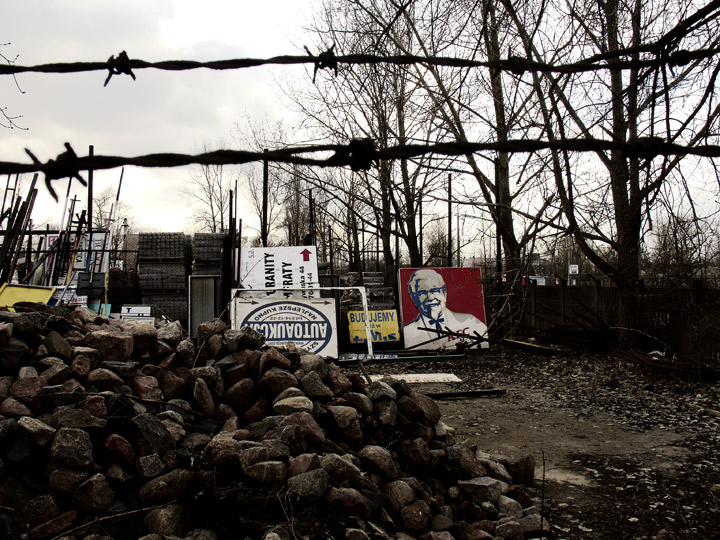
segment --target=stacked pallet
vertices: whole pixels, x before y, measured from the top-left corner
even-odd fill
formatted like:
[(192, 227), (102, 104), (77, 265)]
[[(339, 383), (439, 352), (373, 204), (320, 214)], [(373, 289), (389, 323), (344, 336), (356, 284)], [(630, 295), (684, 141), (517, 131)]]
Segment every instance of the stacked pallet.
[(393, 288), (385, 284), (384, 274), (381, 272), (362, 272), (362, 281), (366, 289), (370, 309), (378, 310), (393, 309), (396, 307), (395, 296)]
[(221, 274), (222, 244), (227, 235), (219, 233), (196, 233), (193, 237), (192, 242), (193, 264), (192, 271), (193, 275), (218, 276), (222, 275)]
[(182, 233), (144, 233), (139, 235), (138, 255), (139, 275), (139, 282), (142, 293), (142, 303), (153, 307), (154, 316), (164, 316), (170, 319), (183, 321), (187, 320), (187, 287), (188, 263), (191, 259), (188, 238)]

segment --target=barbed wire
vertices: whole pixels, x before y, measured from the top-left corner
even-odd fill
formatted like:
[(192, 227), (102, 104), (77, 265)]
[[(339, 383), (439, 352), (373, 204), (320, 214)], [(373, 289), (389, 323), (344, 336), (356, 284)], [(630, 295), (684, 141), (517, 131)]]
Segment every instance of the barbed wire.
[[(390, 64), (401, 65), (422, 64), (445, 67), (468, 68), (489, 68), (511, 72), (518, 75), (528, 72), (547, 72), (567, 74), (610, 69), (617, 70), (626, 70), (667, 65), (672, 67), (686, 65), (693, 61), (710, 58), (720, 53), (720, 47), (703, 48), (691, 51), (680, 50), (646, 59), (619, 60), (606, 64), (598, 64), (599, 57), (566, 64), (551, 64), (511, 55), (505, 60), (483, 61), (441, 56), (356, 54), (336, 56), (334, 46), (319, 54), (297, 55), (287, 55), (268, 58), (246, 58), (208, 61), (174, 60), (151, 62), (139, 59), (131, 59), (124, 50), (116, 58), (113, 54), (106, 62), (85, 62), (51, 63), (29, 66), (10, 64), (0, 66), (0, 75), (16, 75), (20, 73), (56, 73), (60, 74), (99, 71), (108, 71), (105, 86), (114, 75), (125, 74), (137, 79), (133, 70), (144, 69), (155, 69), (169, 71), (181, 71), (197, 69), (231, 70), (273, 65), (293, 65), (314, 64), (314, 78), (318, 70), (333, 69), (336, 73), (339, 65), (357, 65)], [(609, 56), (603, 55), (601, 60), (608, 60)]]
[[(237, 150), (220, 150), (194, 155), (174, 153), (160, 153), (134, 157), (104, 156), (78, 157), (69, 143), (65, 143), (66, 151), (43, 163), (27, 148), (32, 164), (0, 162), (0, 174), (44, 173), (46, 186), (56, 200), (57, 195), (52, 187), (52, 180), (69, 177), (85, 183), (80, 171), (109, 169), (124, 166), (155, 167), (173, 167), (189, 165), (236, 165), (265, 160), (290, 164), (326, 167), (349, 167), (354, 171), (369, 170), (373, 163), (383, 160), (407, 159), (428, 154), (456, 156), (486, 151), (509, 152), (534, 152), (543, 150), (588, 151), (623, 151), (629, 156), (649, 160), (659, 155), (694, 155), (714, 158), (720, 156), (720, 145), (683, 146), (653, 137), (618, 142), (587, 138), (552, 141), (532, 140), (516, 140), (482, 143), (465, 143), (411, 144), (378, 149), (370, 139), (353, 140), (346, 144), (329, 144), (278, 149), (268, 152)], [(135, 69), (152, 69), (179, 71), (197, 69), (228, 70), (273, 65), (314, 64), (313, 83), (319, 70), (329, 69), (337, 73), (339, 65), (378, 64), (382, 63), (403, 65), (418, 64), (461, 68), (482, 67), (511, 72), (518, 75), (528, 72), (576, 73), (609, 69), (622, 70), (664, 66), (682, 66), (698, 60), (710, 58), (720, 53), (720, 46), (691, 50), (672, 50), (698, 25), (715, 16), (720, 0), (714, 0), (653, 42), (615, 51), (609, 51), (568, 64), (551, 64), (511, 55), (505, 60), (483, 61), (452, 57), (406, 55), (355, 54), (336, 56), (335, 45), (315, 56), (306, 46), (307, 55), (288, 55), (262, 59), (256, 58), (234, 59), (204, 62), (187, 60), (151, 62), (130, 58), (125, 51), (102, 62), (51, 63), (32, 66), (21, 66), (12, 61), (0, 66), (0, 75), (16, 75), (20, 73), (72, 73), (96, 71), (107, 71), (105, 87), (114, 75), (128, 75), (136, 80)], [(635, 55), (640, 52), (651, 54), (653, 58), (622, 60), (629, 55)], [(308, 157), (304, 154), (331, 153), (329, 157)]]
[[(337, 56), (334, 51), (334, 44), (327, 50), (314, 56), (306, 46), (307, 56), (289, 55), (277, 56), (265, 59), (251, 58), (201, 62), (188, 60), (177, 60), (153, 62), (129, 58), (125, 50), (103, 62), (86, 62), (52, 63), (30, 66), (16, 65), (14, 61), (6, 60), (8, 65), (0, 65), (0, 75), (14, 75), (27, 72), (46, 73), (67, 73), (97, 71), (108, 71), (105, 86), (114, 75), (125, 74), (135, 79), (134, 69), (154, 69), (177, 71), (205, 68), (215, 70), (239, 69), (271, 65), (314, 64), (313, 83), (318, 70), (331, 69), (337, 73), (339, 64), (422, 64), (451, 67), (482, 67), (522, 74), (529, 71), (562, 73), (566, 74), (609, 69), (624, 70), (664, 66), (683, 66), (693, 61), (711, 57), (720, 53), (717, 41), (713, 41), (714, 47), (703, 48), (690, 51), (677, 48), (681, 41), (696, 29), (718, 17), (720, 0), (712, 0), (706, 5), (680, 21), (670, 30), (653, 41), (613, 51), (606, 51), (572, 63), (556, 65), (511, 55), (505, 60), (481, 61), (452, 57), (435, 56), (356, 54)], [(654, 58), (643, 59), (618, 60), (639, 53), (650, 53)], [(405, 4), (385, 29), (383, 35), (405, 8)]]
[[(0, 174), (17, 174), (41, 172), (45, 175), (45, 183), (52, 196), (58, 199), (51, 182), (63, 178), (74, 178), (84, 183), (81, 172), (89, 170), (103, 170), (127, 166), (158, 168), (168, 168), (191, 165), (237, 165), (264, 161), (321, 167), (348, 167), (354, 171), (366, 171), (381, 160), (409, 159), (430, 154), (452, 157), (487, 151), (516, 153), (555, 150), (578, 152), (623, 151), (626, 156), (644, 160), (651, 160), (657, 156), (686, 155), (714, 158), (720, 157), (720, 145), (707, 144), (687, 146), (668, 142), (658, 137), (647, 137), (621, 142), (591, 138), (581, 138), (550, 141), (542, 140), (518, 139), (494, 142), (449, 142), (443, 143), (398, 145), (379, 149), (371, 139), (355, 139), (346, 144), (331, 144), (291, 147), (265, 151), (232, 150), (224, 149), (192, 155), (177, 153), (158, 153), (132, 157), (92, 155), (79, 158), (69, 143), (65, 143), (66, 150), (55, 158), (42, 163), (30, 150), (25, 149), (33, 163), (0, 161)], [(308, 157), (307, 154), (318, 154), (331, 153), (329, 157)]]

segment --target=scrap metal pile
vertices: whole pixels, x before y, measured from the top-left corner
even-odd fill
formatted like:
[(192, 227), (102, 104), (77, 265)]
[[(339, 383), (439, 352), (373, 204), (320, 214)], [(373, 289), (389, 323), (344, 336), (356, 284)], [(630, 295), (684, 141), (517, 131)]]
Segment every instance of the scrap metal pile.
[[(23, 301), (51, 301), (55, 305), (98, 305), (97, 311), (108, 313), (107, 274), (111, 264), (111, 251), (116, 257), (115, 264), (122, 264), (128, 260), (119, 261), (120, 245), (116, 236), (122, 231), (126, 236), (127, 224), (120, 227), (113, 226), (117, 219), (120, 188), (108, 212), (104, 215), (101, 209), (93, 219), (92, 208), (91, 179), (86, 209), (81, 209), (77, 195), (70, 198), (71, 181), (69, 181), (58, 229), (36, 228), (31, 219), (34, 203), (36, 199), (38, 174), (34, 174), (24, 200), (21, 192), (20, 175), (15, 175), (14, 184), (8, 175), (0, 206), (0, 306), (11, 306), (18, 298)], [(103, 229), (93, 231), (93, 224), (102, 223)]]
[(347, 373), (324, 358), (296, 349), (266, 348), (263, 337), (248, 328), (233, 331), (217, 320), (199, 326), (197, 340), (184, 339), (179, 323), (154, 324), (106, 319), (85, 308), (70, 310), (33, 304), (16, 306), (18, 312), (0, 311), (0, 526), (6, 538), (252, 538), (345, 538), (349, 539), (410, 538), (445, 540), (543, 537), (548, 528), (532, 490), (534, 463), (532, 456), (505, 463), (455, 439), (453, 430), (443, 423), (437, 403), (392, 377), (369, 383), (358, 373)]
[[(14, 273), (23, 249), (24, 238), (27, 233), (28, 226), (37, 194), (35, 186), (37, 175), (35, 175), (25, 200), (18, 193), (18, 177), (16, 176), (14, 187), (10, 187), (10, 177), (8, 176), (7, 183), (0, 208), (0, 225), (4, 226), (2, 241), (0, 245), (0, 285), (10, 281)], [(32, 240), (28, 240), (27, 245), (27, 252), (26, 261), (30, 261), (32, 253)]]

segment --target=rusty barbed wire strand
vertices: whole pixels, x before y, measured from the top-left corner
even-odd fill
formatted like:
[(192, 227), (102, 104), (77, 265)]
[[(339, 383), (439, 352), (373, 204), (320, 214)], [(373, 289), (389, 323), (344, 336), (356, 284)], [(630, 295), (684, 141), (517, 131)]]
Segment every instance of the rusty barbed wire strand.
[[(688, 17), (680, 21), (672, 28), (654, 41), (612, 51), (605, 51), (591, 56), (582, 60), (581, 63), (592, 63), (610, 60), (642, 53), (647, 53), (659, 56), (667, 54), (670, 50), (674, 49), (681, 40), (702, 24), (706, 24), (720, 15), (720, 0), (714, 0)], [(676, 53), (677, 59), (681, 59), (688, 51), (679, 49)]]
[[(71, 177), (85, 183), (80, 172), (90, 170), (103, 170), (126, 166), (133, 166), (153, 168), (169, 168), (196, 164), (203, 165), (237, 165), (266, 160), (279, 163), (324, 167), (348, 167), (355, 171), (368, 170), (380, 160), (408, 159), (430, 154), (448, 157), (490, 151), (519, 153), (549, 150), (563, 150), (577, 152), (622, 151), (628, 156), (649, 161), (657, 156), (686, 155), (714, 158), (720, 157), (720, 145), (699, 145), (687, 146), (667, 142), (656, 136), (620, 142), (590, 138), (567, 139), (554, 141), (517, 139), (499, 142), (447, 143), (398, 145), (385, 148), (377, 148), (371, 139), (355, 139), (346, 144), (327, 144), (285, 148), (267, 151), (230, 150), (224, 149), (193, 155), (174, 153), (159, 153), (130, 157), (96, 155), (81, 157), (77, 156), (69, 143), (65, 143), (66, 150), (55, 158), (42, 163), (31, 151), (26, 149), (33, 163), (23, 163), (0, 161), (0, 174), (16, 174), (42, 172), (51, 195), (56, 196), (50, 184), (54, 180)], [(308, 157), (307, 154), (331, 153), (329, 157)]]
[[(314, 64), (313, 83), (318, 70), (333, 69), (336, 73), (338, 64), (372, 64), (387, 63), (399, 65), (421, 63), (438, 66), (455, 67), (485, 67), (520, 74), (530, 71), (562, 73), (566, 74), (609, 69), (616, 70), (625, 70), (666, 65), (673, 66), (683, 66), (695, 60), (712, 57), (720, 53), (720, 46), (691, 50), (676, 49), (681, 41), (696, 29), (720, 16), (720, 0), (712, 0), (706, 5), (680, 21), (666, 33), (651, 42), (613, 51), (606, 51), (572, 63), (556, 65), (510, 55), (507, 60), (489, 61), (478, 61), (452, 57), (405, 55), (384, 56), (372, 54), (359, 54), (336, 56), (333, 46), (315, 56), (305, 47), (308, 56), (286, 55), (263, 59), (246, 58), (203, 62), (199, 61), (180, 60), (153, 62), (129, 58), (125, 50), (103, 62), (87, 62), (53, 63), (30, 66), (20, 66), (8, 61), (6, 65), (0, 65), (0, 75), (13, 75), (30, 72), (41, 73), (68, 73), (92, 71), (109, 71), (104, 86), (108, 84), (113, 75), (126, 74), (136, 79), (133, 69), (153, 68), (162, 70), (177, 71), (203, 68), (217, 70), (238, 69), (272, 65)], [(654, 58), (646, 59), (616, 60), (642, 52), (653, 54)], [(396, 18), (400, 15), (406, 6), (401, 6)], [(616, 61), (599, 64), (610, 60)]]
[[(533, 71), (567, 74), (610, 69), (625, 70), (666, 65), (681, 66), (696, 60), (706, 59), (720, 54), (720, 46), (689, 51), (681, 50), (647, 59), (619, 60), (609, 64), (597, 64), (597, 58), (559, 65), (545, 63), (517, 56), (510, 56), (507, 60), (489, 61), (472, 60), (454, 57), (435, 56), (356, 54), (336, 56), (332, 48), (317, 55), (289, 55), (266, 58), (248, 58), (208, 61), (176, 60), (153, 62), (129, 58), (125, 50), (104, 62), (49, 63), (32, 66), (12, 65), (0, 65), (0, 75), (16, 75), (20, 73), (55, 73), (60, 74), (99, 71), (107, 71), (106, 86), (114, 74), (127, 74), (136, 79), (133, 70), (152, 69), (171, 71), (181, 71), (197, 69), (226, 70), (240, 69), (271, 65), (292, 65), (313, 64), (316, 72), (322, 69), (332, 69), (336, 71), (339, 65), (379, 64), (383, 63), (400, 65), (423, 64), (438, 66), (463, 68), (484, 67), (520, 74)], [(608, 60), (607, 56), (603, 55), (602, 60)]]

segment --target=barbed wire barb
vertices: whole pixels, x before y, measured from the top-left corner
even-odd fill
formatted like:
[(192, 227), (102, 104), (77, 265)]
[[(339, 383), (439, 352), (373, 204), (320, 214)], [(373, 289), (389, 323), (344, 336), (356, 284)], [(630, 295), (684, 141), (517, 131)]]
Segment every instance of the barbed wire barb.
[(325, 51), (320, 53), (316, 58), (312, 53), (307, 46), (303, 46), (309, 56), (315, 59), (312, 83), (315, 84), (317, 72), (322, 69), (333, 69), (335, 75), (337, 75), (338, 69), (338, 61), (334, 51), (336, 45), (334, 42), (331, 47)]
[(66, 149), (63, 153), (59, 154), (56, 159), (47, 161), (44, 165), (27, 147), (25, 151), (37, 167), (34, 172), (43, 172), (45, 179), (45, 185), (53, 199), (58, 202), (58, 196), (51, 184), (53, 180), (65, 178), (71, 178), (79, 180), (83, 186), (87, 186), (86, 182), (79, 172), (81, 170), (78, 166), (79, 158), (70, 144), (66, 142), (64, 145)]
[(113, 75), (118, 74), (126, 74), (131, 76), (133, 80), (137, 80), (132, 70), (131, 62), (125, 50), (120, 52), (117, 58), (113, 55), (107, 61), (109, 73), (105, 81), (104, 86), (108, 84)]

